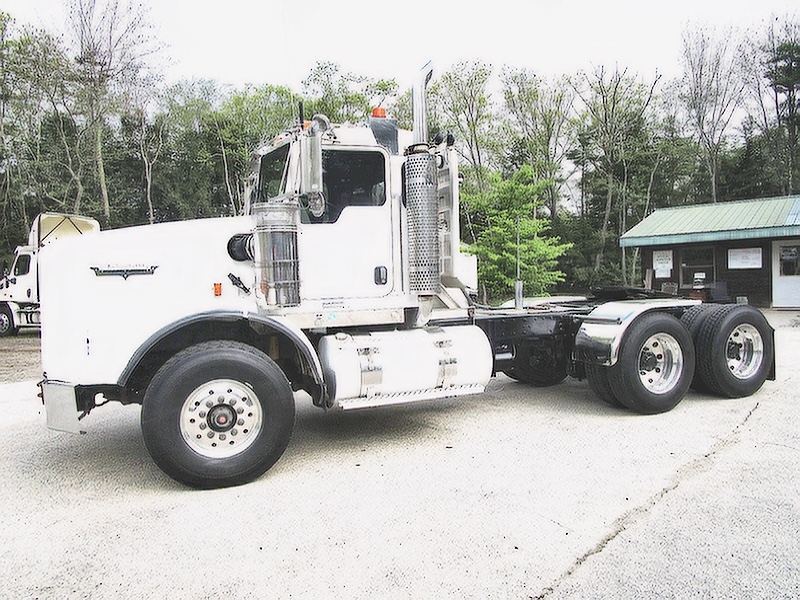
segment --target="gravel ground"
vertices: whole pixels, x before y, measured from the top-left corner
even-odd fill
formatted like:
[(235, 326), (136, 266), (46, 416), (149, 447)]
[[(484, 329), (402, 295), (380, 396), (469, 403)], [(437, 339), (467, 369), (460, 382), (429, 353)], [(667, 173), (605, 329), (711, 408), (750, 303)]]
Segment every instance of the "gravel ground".
[(40, 337), (38, 331), (32, 330), (23, 330), (16, 336), (0, 338), (0, 383), (18, 382), (36, 379), (41, 379), (42, 373), (40, 355)]

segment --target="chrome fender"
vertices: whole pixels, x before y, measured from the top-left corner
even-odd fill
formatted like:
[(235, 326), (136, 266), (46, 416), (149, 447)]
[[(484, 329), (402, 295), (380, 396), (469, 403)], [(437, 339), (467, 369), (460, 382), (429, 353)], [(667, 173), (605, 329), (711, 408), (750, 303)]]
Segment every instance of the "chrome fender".
[(575, 337), (575, 359), (580, 362), (609, 366), (616, 364), (621, 344), (627, 329), (639, 316), (649, 312), (671, 312), (675, 309), (681, 310), (700, 303), (698, 299), (646, 299), (608, 302), (597, 307), (585, 317)]

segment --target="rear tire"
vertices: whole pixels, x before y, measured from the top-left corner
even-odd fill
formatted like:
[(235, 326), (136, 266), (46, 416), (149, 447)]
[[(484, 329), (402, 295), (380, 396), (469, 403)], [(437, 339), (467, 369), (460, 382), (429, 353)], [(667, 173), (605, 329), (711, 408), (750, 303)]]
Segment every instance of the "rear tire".
[(566, 360), (555, 357), (548, 345), (544, 351), (536, 352), (530, 344), (516, 346), (513, 366), (503, 372), (512, 379), (539, 387), (545, 387), (557, 384), (564, 380), (567, 376)]
[(587, 380), (590, 388), (595, 395), (603, 402), (612, 406), (621, 408), (625, 406), (616, 396), (609, 381), (608, 367), (602, 365), (590, 364), (586, 364), (585, 367)]
[[(682, 314), (680, 321), (688, 329), (696, 349), (700, 329), (706, 318), (717, 305), (701, 304), (691, 307)], [(707, 392), (709, 391), (703, 382), (699, 374), (699, 369), (696, 367), (694, 376), (691, 384), (691, 388), (700, 392)]]
[(731, 398), (750, 396), (759, 390), (770, 373), (774, 358), (774, 347), (773, 330), (762, 313), (753, 307), (740, 305), (721, 305), (715, 307), (705, 318), (697, 337), (697, 365), (698, 373), (704, 387), (712, 393)]
[(716, 308), (716, 305), (704, 304), (697, 304), (699, 305), (692, 306), (683, 313), (680, 320), (689, 332), (693, 339), (696, 339), (703, 322), (708, 315), (710, 311)]
[(678, 320), (670, 315), (661, 313), (650, 313), (637, 318), (625, 332), (616, 363), (608, 371), (610, 385), (617, 399), (628, 408), (642, 414), (654, 414), (669, 411), (683, 399), (691, 383), (695, 367), (695, 351), (689, 332)]
[(204, 342), (178, 353), (161, 367), (148, 387), (143, 400), (141, 423), (145, 444), (154, 461), (170, 477), (189, 486), (201, 488), (217, 488), (243, 484), (263, 475), (280, 457), (288, 445), (293, 427), (295, 410), (292, 392), (282, 371), (266, 354), (248, 345), (231, 341)]

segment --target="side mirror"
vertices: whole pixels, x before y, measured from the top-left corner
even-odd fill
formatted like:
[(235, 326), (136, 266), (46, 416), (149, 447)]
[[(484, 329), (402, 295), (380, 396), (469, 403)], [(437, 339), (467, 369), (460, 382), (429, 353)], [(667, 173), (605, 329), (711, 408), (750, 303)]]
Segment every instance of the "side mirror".
[(326, 116), (318, 114), (314, 116), (306, 136), (301, 138), (301, 187), (300, 192), (310, 213), (317, 218), (323, 215), (325, 208), (325, 202), (323, 192), (322, 143), (322, 134), (331, 126)]

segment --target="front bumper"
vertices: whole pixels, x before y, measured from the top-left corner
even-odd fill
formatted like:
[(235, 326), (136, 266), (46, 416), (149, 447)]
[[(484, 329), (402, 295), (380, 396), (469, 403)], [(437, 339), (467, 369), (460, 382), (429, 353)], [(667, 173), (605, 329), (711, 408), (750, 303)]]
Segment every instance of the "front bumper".
[(78, 408), (76, 388), (69, 384), (61, 382), (45, 380), (40, 384), (44, 403), (48, 428), (71, 433), (86, 433), (81, 428), (79, 420), (80, 412)]

